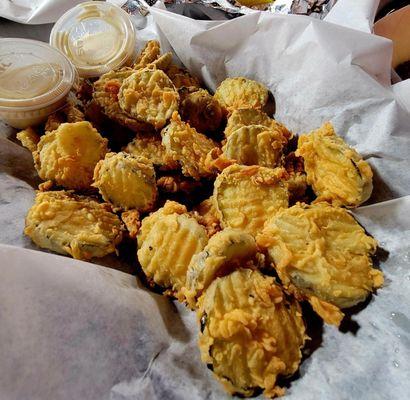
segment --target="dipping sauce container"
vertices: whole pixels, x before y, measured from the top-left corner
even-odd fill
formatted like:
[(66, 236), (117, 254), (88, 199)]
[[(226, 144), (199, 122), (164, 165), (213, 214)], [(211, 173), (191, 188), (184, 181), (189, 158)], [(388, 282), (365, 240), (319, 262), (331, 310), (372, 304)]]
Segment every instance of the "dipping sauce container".
[(77, 73), (74, 66), (62, 53), (45, 43), (33, 40), (14, 38), (0, 38), (0, 119), (13, 127), (23, 129), (29, 126), (39, 124), (45, 121), (47, 116), (63, 106), (69, 92), (77, 80)]
[(134, 27), (128, 14), (119, 7), (112, 4), (100, 1), (89, 1), (78, 5), (67, 11), (55, 24), (50, 35), (50, 45), (58, 49), (66, 55), (76, 67), (80, 77), (86, 78), (97, 77), (111, 70), (130, 65), (135, 57), (135, 45), (136, 41)]

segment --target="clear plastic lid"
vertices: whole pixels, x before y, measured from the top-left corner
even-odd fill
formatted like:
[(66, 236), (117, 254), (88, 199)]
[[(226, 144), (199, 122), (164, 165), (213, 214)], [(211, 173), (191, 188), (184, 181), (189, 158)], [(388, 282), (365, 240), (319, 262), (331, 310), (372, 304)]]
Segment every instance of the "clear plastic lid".
[(68, 11), (55, 23), (50, 36), (50, 44), (63, 52), (73, 63), (82, 77), (97, 77), (111, 70), (119, 68), (129, 62), (133, 58), (135, 46), (135, 31), (130, 18), (126, 12), (119, 7), (112, 4), (100, 1), (89, 1), (78, 5)]
[(73, 65), (62, 53), (45, 43), (33, 40), (14, 38), (0, 38), (0, 109), (13, 109), (22, 108), (33, 109), (45, 107), (65, 97), (76, 82), (77, 74)]

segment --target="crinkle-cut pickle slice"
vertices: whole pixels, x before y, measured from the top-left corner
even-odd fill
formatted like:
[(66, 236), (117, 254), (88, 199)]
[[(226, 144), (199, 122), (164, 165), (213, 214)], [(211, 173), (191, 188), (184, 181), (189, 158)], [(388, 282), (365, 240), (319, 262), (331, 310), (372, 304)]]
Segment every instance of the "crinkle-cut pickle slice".
[[(156, 221), (151, 218), (148, 222), (150, 228), (148, 233), (144, 231), (144, 239), (141, 240), (142, 235), (138, 237), (138, 259), (147, 278), (165, 289), (171, 294), (180, 299), (180, 291), (185, 284), (187, 270), (193, 255), (201, 251), (208, 242), (208, 237), (205, 228), (196, 221), (196, 219), (186, 214), (171, 213), (173, 214), (162, 214)], [(142, 222), (142, 230), (144, 230), (145, 219)]]
[(171, 120), (170, 124), (165, 127), (161, 132), (162, 138), (162, 142), (165, 147), (167, 152), (173, 159), (181, 164), (183, 174), (198, 180), (202, 177), (210, 177), (214, 175), (210, 163), (210, 155), (214, 149), (218, 149), (215, 143), (204, 135), (198, 132), (188, 124), (182, 121), (178, 113), (174, 113)]
[(266, 221), (270, 218), (280, 209), (288, 207), (289, 194), (285, 184), (283, 182), (287, 175), (285, 170), (281, 168), (272, 169), (258, 166), (252, 166), (232, 165), (224, 170), (217, 178), (214, 185), (213, 201), (220, 217), (223, 226), (242, 230), (255, 236), (263, 227)]
[(88, 197), (76, 195), (70, 192), (60, 191), (38, 192), (34, 204), (27, 213), (24, 233), (30, 237), (38, 246), (62, 254), (70, 255), (75, 258), (86, 260), (96, 257), (102, 257), (115, 251), (116, 245), (121, 242), (123, 226), (118, 216), (111, 212), (109, 205), (100, 203)]
[(203, 250), (199, 253), (193, 256), (187, 272), (185, 293), (189, 305), (194, 309), (196, 300), (199, 296), (212, 282), (216, 277), (221, 276), (229, 272), (232, 268), (236, 268), (255, 256), (258, 251), (255, 240), (252, 235), (239, 230), (227, 228), (213, 235)]
[(115, 209), (124, 210), (134, 209), (141, 212), (148, 211), (152, 208), (156, 200), (158, 193), (156, 182), (155, 170), (151, 162), (147, 159), (140, 156), (136, 156), (123, 152), (117, 153), (108, 153), (105, 158), (97, 164), (94, 173), (94, 181), (93, 186), (97, 187), (104, 200), (109, 202), (113, 205)]
[(322, 127), (308, 134), (300, 136), (296, 155), (304, 157), (304, 167), (307, 174), (307, 181), (312, 187), (315, 193), (318, 197), (317, 201), (326, 201), (334, 205), (350, 207), (356, 207), (365, 201), (369, 199), (372, 191), (372, 171), (368, 163), (362, 159), (358, 153), (352, 148), (347, 145), (341, 137), (337, 136), (331, 124), (326, 122)]
[(251, 108), (244, 108), (242, 109), (234, 110), (230, 115), (227, 121), (226, 127), (224, 131), (225, 137), (227, 138), (236, 130), (244, 126), (255, 125), (261, 125), (276, 131), (279, 131), (285, 138), (289, 139), (292, 137), (292, 133), (283, 125), (271, 118), (264, 112), (257, 109)]
[(107, 151), (107, 139), (103, 138), (88, 120), (74, 123), (63, 123), (55, 130), (47, 133), (41, 137), (36, 149), (33, 153), (34, 162), (40, 178), (47, 181), (48, 180), (67, 189), (85, 189), (89, 188), (92, 182), (93, 173), (95, 166), (100, 159), (104, 158)]
[(267, 88), (260, 83), (250, 79), (242, 77), (236, 77), (234, 78), (228, 78), (221, 82), (216, 91), (214, 96), (224, 108), (225, 107), (230, 113), (237, 109), (248, 108), (263, 109), (268, 101), (269, 93)]
[(319, 203), (312, 205), (298, 203), (289, 209), (282, 209), (266, 223), (264, 231), (257, 238), (258, 244), (266, 249), (284, 286), (289, 288), (297, 294), (309, 299), (317, 312), (328, 322), (338, 325), (343, 315), (338, 308), (347, 308), (364, 301), (373, 289), (381, 286), (383, 282), (383, 274), (372, 267), (371, 255), (376, 251), (377, 243), (373, 238), (367, 235), (363, 229), (346, 209), (332, 206), (326, 203)]
[(179, 103), (179, 95), (175, 87), (172, 82), (162, 70), (150, 68), (148, 67), (137, 71), (125, 79), (123, 81), (118, 94), (118, 99), (121, 109), (133, 117), (141, 121), (151, 124), (157, 129), (164, 127), (167, 121), (171, 116), (174, 111), (177, 111)]
[(261, 125), (250, 125), (241, 127), (232, 133), (228, 138), (226, 143), (223, 148), (223, 152), (226, 158), (236, 160), (237, 164), (250, 165), (258, 165), (272, 168), (280, 164), (283, 153), (283, 149), (288, 140), (278, 131), (272, 130)]
[(297, 371), (302, 357), (301, 350), (306, 339), (305, 328), (299, 304), (294, 300), (287, 300), (282, 291), (273, 278), (262, 275), (258, 270), (238, 269), (229, 275), (216, 279), (201, 296), (198, 303), (199, 307), (197, 314), (200, 324), (199, 346), (202, 359), (229, 393), (244, 396), (254, 396), (260, 389), (267, 396), (283, 395), (284, 389), (276, 385), (278, 376), (289, 376)]

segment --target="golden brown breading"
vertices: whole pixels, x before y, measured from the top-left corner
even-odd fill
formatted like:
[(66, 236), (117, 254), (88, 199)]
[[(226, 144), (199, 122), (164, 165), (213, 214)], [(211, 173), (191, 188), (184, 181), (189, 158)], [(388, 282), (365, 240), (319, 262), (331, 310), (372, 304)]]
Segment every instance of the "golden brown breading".
[(21, 142), (22, 146), (26, 148), (31, 152), (33, 153), (37, 149), (37, 145), (40, 140), (40, 137), (37, 133), (32, 127), (29, 127), (17, 133), (16, 138)]
[(118, 98), (121, 109), (128, 114), (139, 120), (151, 124), (158, 130), (163, 127), (174, 111), (178, 110), (179, 100), (179, 96), (172, 82), (164, 72), (156, 69), (144, 68), (135, 72), (128, 77), (124, 79), (118, 93)]
[(141, 133), (136, 136), (124, 149), (124, 151), (133, 155), (137, 156), (141, 156), (145, 157), (150, 160), (153, 165), (157, 167), (161, 170), (173, 170), (178, 169), (178, 163), (167, 153), (165, 148), (162, 144), (162, 140), (160, 135), (156, 134), (147, 134)]
[(193, 88), (200, 89), (201, 87), (199, 82), (197, 78), (191, 75), (187, 70), (177, 66), (175, 64), (171, 64), (165, 71), (168, 76), (171, 80), (176, 88), (179, 89), (186, 87), (187, 88)]
[(130, 210), (121, 213), (121, 218), (128, 232), (130, 238), (135, 239), (137, 238), (137, 235), (141, 226), (140, 213), (136, 210)]
[(162, 55), (154, 61), (148, 64), (147, 67), (151, 69), (153, 68), (155, 69), (159, 69), (163, 71), (167, 70), (167, 69), (170, 65), (172, 62), (172, 52), (168, 52)]
[(225, 117), (225, 114), (223, 109), (217, 101), (204, 89), (200, 89), (188, 94), (182, 99), (179, 110), (182, 120), (186, 121), (190, 126), (194, 128), (199, 132), (206, 134), (211, 134), (219, 130)]
[(118, 101), (118, 94), (123, 81), (135, 72), (132, 68), (124, 68), (117, 71), (111, 71), (101, 76), (93, 85), (93, 98), (96, 104), (100, 107), (102, 111), (107, 117), (121, 125), (126, 127), (131, 130), (138, 133), (143, 132), (149, 132), (153, 131), (153, 126), (145, 122), (139, 120), (125, 113), (121, 108)]
[(250, 125), (239, 128), (230, 134), (222, 150), (226, 158), (236, 160), (237, 164), (248, 165), (257, 165), (274, 168), (280, 164), (282, 157), (284, 148), (287, 143), (287, 139), (278, 131), (266, 127), (261, 125)]
[(162, 137), (162, 142), (168, 152), (173, 158), (181, 164), (183, 174), (198, 180), (202, 177), (209, 177), (215, 175), (209, 165), (207, 156), (216, 146), (215, 142), (198, 132), (188, 124), (182, 121), (178, 113), (173, 113), (170, 124), (163, 129), (161, 133)]
[(289, 195), (286, 186), (282, 181), (287, 178), (286, 171), (282, 168), (273, 169), (257, 166), (252, 166), (232, 165), (224, 170), (216, 179), (214, 187), (213, 200), (223, 227), (228, 227), (240, 229), (255, 236), (263, 227), (265, 222), (275, 214), (279, 209), (288, 207), (288, 199)]
[(63, 123), (55, 131), (49, 132), (42, 136), (33, 155), (36, 170), (42, 180), (49, 180), (59, 186), (69, 189), (86, 189), (90, 187), (95, 166), (99, 160), (103, 158), (107, 152), (107, 139), (102, 138), (96, 129), (87, 121), (72, 123)]
[(59, 191), (51, 192), (38, 192), (34, 204), (30, 209), (27, 215), (24, 233), (30, 237), (39, 247), (45, 248), (61, 254), (68, 254), (75, 258), (87, 260), (96, 257), (102, 257), (115, 251), (116, 245), (121, 242), (123, 226), (119, 218), (112, 212), (109, 205), (99, 203), (88, 197), (75, 195), (71, 192)]
[(146, 44), (139, 55), (138, 55), (132, 68), (136, 70), (144, 68), (149, 64), (153, 62), (159, 58), (160, 54), (160, 43), (156, 40), (149, 40)]
[(156, 184), (156, 180), (155, 171), (152, 164), (146, 157), (136, 156), (123, 152), (106, 154), (105, 158), (97, 163), (94, 172), (94, 181), (93, 186), (97, 187), (104, 200), (112, 204), (115, 210), (125, 210), (134, 209), (140, 212), (150, 211), (153, 207), (157, 198), (158, 192)]
[(326, 203), (318, 203), (314, 205), (307, 205), (299, 203), (288, 209), (282, 209), (268, 221), (262, 234), (258, 236), (258, 244), (266, 248), (284, 286), (309, 299), (312, 295), (318, 299), (312, 301), (317, 310), (321, 304), (317, 301), (323, 302), (321, 308), (326, 308), (326, 303), (330, 303), (335, 306), (332, 314), (322, 316), (330, 323), (339, 324), (343, 315), (337, 308), (345, 308), (353, 306), (364, 300), (373, 289), (381, 286), (383, 282), (383, 276), (381, 272), (372, 268), (371, 256), (376, 250), (377, 242), (365, 233), (364, 229), (360, 226), (346, 209), (332, 206)]
[(224, 132), (227, 139), (231, 133), (240, 128), (244, 126), (255, 125), (260, 125), (264, 126), (273, 130), (279, 131), (285, 138), (289, 140), (293, 135), (286, 127), (275, 120), (271, 118), (265, 113), (257, 109), (246, 108), (242, 109), (234, 110), (228, 119), (226, 128)]
[(341, 137), (337, 136), (331, 124), (326, 122), (322, 127), (308, 134), (300, 136), (298, 143), (298, 149), (296, 155), (304, 157), (304, 167), (307, 174), (307, 181), (312, 187), (315, 193), (318, 197), (317, 201), (326, 201), (335, 205), (350, 207), (356, 207), (365, 201), (370, 197), (372, 190), (372, 171), (368, 163), (362, 159), (356, 151), (345, 143)]
[(210, 198), (203, 201), (193, 209), (194, 215), (200, 224), (205, 226), (209, 237), (213, 236), (213, 235), (221, 230), (220, 222), (217, 211), (211, 196)]
[(221, 82), (216, 91), (214, 96), (218, 102), (230, 112), (238, 109), (247, 108), (258, 109), (260, 110), (264, 108), (268, 101), (268, 89), (260, 83), (243, 77), (237, 77), (233, 78), (228, 78)]
[(300, 307), (295, 300), (287, 300), (282, 291), (272, 277), (263, 276), (259, 271), (247, 269), (239, 269), (229, 275), (216, 279), (199, 299), (197, 316), (201, 327), (199, 342), (202, 361), (207, 365), (229, 393), (244, 396), (255, 396), (260, 388), (267, 397), (284, 394), (284, 389), (276, 385), (278, 376), (289, 376), (297, 372), (302, 356), (301, 350), (306, 339), (305, 328)]
[(193, 256), (189, 265), (186, 278), (186, 287), (182, 290), (190, 307), (194, 309), (198, 298), (216, 278), (226, 275), (242, 265), (243, 266), (247, 260), (253, 259), (257, 252), (257, 247), (255, 239), (250, 235), (243, 231), (227, 228), (213, 235), (208, 243), (202, 251)]
[(171, 204), (167, 204), (165, 208), (159, 210), (143, 220), (140, 231), (137, 237), (138, 243), (138, 250), (137, 255), (143, 271), (149, 280), (166, 289), (168, 294), (174, 295), (180, 300), (184, 299), (180, 292), (185, 283), (187, 269), (193, 255), (201, 251), (207, 243), (208, 239), (205, 228), (199, 224), (194, 218), (185, 213), (181, 213), (182, 206), (176, 210), (178, 212), (169, 212), (175, 207)]

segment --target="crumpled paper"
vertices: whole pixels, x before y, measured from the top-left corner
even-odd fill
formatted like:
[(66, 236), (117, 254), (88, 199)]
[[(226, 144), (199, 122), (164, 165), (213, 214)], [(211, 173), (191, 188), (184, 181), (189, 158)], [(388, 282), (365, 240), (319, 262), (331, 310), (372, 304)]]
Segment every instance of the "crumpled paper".
[[(171, 46), (187, 67), (200, 75), (211, 89), (228, 75), (242, 74), (264, 82), (274, 93), (277, 107), (276, 118), (298, 133), (318, 127), (324, 120), (331, 120), (340, 134), (368, 158), (375, 172), (375, 193), (370, 202), (384, 202), (357, 209), (354, 215), (379, 242), (384, 251), (381, 256), (386, 283), (363, 309), (342, 325), (341, 331), (331, 326), (320, 326), (311, 333), (312, 343), (307, 350), (314, 353), (302, 363), (299, 378), (292, 382), (285, 398), (297, 400), (336, 399), (405, 399), (410, 390), (409, 370), (410, 350), (410, 248), (408, 242), (410, 230), (410, 197), (401, 197), (410, 194), (408, 174), (409, 115), (397, 100), (389, 83), (389, 56), (392, 47), (387, 40), (306, 17), (283, 16), (255, 13), (229, 21), (196, 21), (153, 8), (138, 36), (147, 40), (158, 33), (164, 46)], [(1, 246), (0, 319), (0, 398), (11, 399), (177, 399), (221, 399), (228, 398), (200, 360), (196, 343), (197, 329), (194, 313), (140, 287), (133, 276), (88, 263), (78, 262), (65, 257)], [(0, 131), (0, 243), (36, 248), (22, 233), (25, 215), (32, 202), (37, 181), (30, 154), (15, 142), (15, 132), (3, 126)], [(95, 262), (132, 271), (134, 266), (115, 265), (113, 258)], [(154, 18), (159, 27), (151, 24)]]

